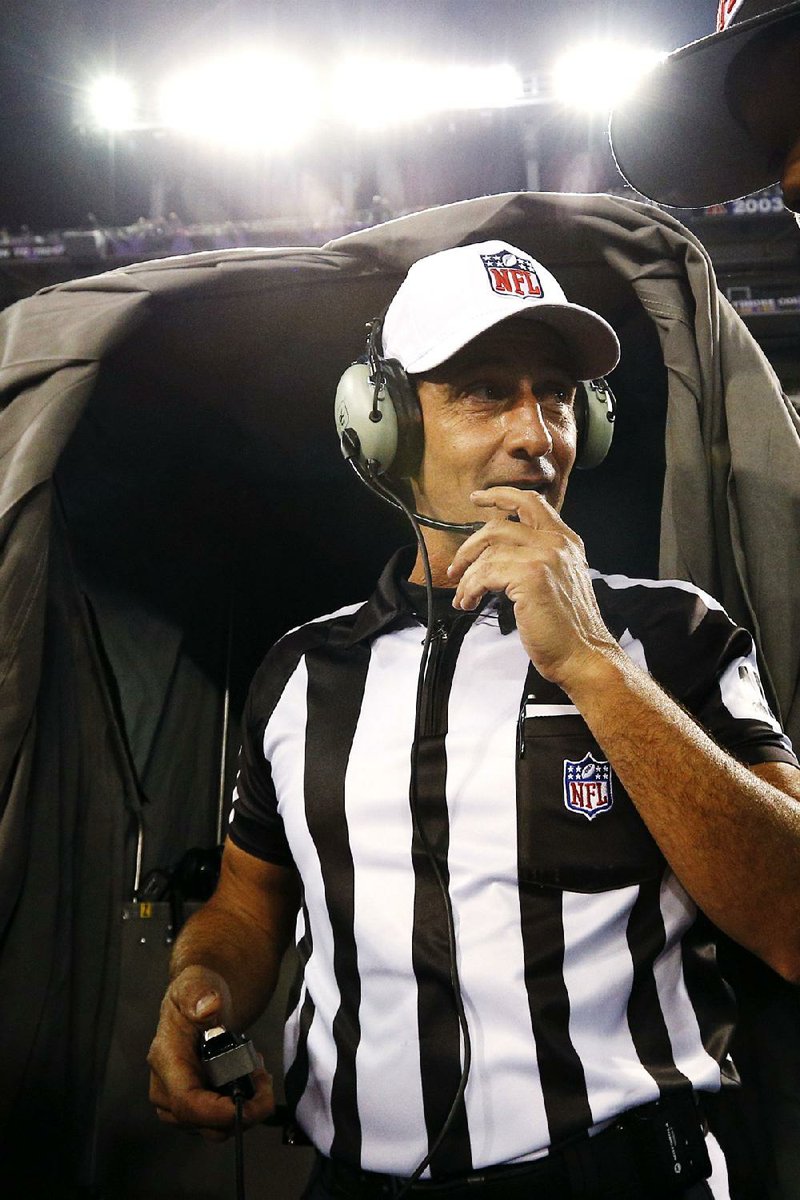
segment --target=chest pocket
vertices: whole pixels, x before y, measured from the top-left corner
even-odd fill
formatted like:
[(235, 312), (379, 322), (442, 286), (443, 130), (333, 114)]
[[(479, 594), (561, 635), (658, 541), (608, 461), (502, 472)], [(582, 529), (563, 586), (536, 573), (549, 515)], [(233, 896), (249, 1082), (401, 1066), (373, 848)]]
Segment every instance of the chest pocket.
[(518, 870), (520, 882), (571, 891), (593, 893), (627, 886), (660, 876), (666, 862), (619, 780), (577, 710), (569, 704), (557, 705), (525, 702), (520, 714), (516, 770), (518, 838)]

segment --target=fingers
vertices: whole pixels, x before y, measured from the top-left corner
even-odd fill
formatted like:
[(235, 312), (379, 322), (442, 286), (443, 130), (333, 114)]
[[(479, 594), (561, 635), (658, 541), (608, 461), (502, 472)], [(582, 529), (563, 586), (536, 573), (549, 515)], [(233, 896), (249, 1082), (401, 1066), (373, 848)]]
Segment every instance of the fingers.
[[(232, 1098), (209, 1089), (202, 1083), (179, 1090), (168, 1090), (154, 1071), (151, 1076), (149, 1097), (158, 1118), (162, 1123), (197, 1131), (210, 1140), (223, 1140), (230, 1134), (235, 1118), (235, 1105)], [(245, 1129), (263, 1122), (273, 1114), (275, 1107), (272, 1076), (260, 1067), (250, 1075), (255, 1094), (242, 1105), (242, 1122)]]
[(499, 486), (472, 492), (470, 498), (475, 505), (482, 508), (495, 508), (501, 513), (516, 515), (522, 523), (539, 528), (555, 527), (564, 530), (568, 528), (545, 498), (537, 492), (509, 486)]
[(272, 1075), (262, 1068), (253, 1072), (251, 1076), (255, 1091), (254, 1096), (243, 1104), (243, 1120), (246, 1128), (261, 1123), (274, 1114), (275, 1108), (275, 1101)]
[[(483, 577), (483, 592), (502, 592), (506, 583), (498, 572), (504, 548), (527, 552), (532, 560), (559, 551), (565, 541), (584, 550), (581, 540), (538, 492), (524, 492), (519, 487), (491, 487), (484, 491), (473, 492), (470, 497), (477, 506), (498, 510), (498, 517), (489, 521), (460, 545), (447, 571), (452, 583), (458, 583), (470, 567), (480, 559), (485, 567), (494, 563), (494, 569)], [(457, 601), (463, 601), (463, 593), (457, 593)], [(505, 565), (511, 565), (512, 559), (504, 558)], [(452, 607), (468, 607), (460, 602)]]
[(564, 546), (564, 537), (558, 530), (535, 530), (525, 525), (503, 519), (489, 522), (479, 531), (471, 536), (459, 547), (447, 572), (450, 582), (457, 586), (452, 607), (467, 610), (475, 608), (487, 592), (508, 592), (509, 584), (515, 580), (530, 579), (539, 567), (559, 556)]
[(229, 990), (224, 979), (215, 972), (204, 968), (190, 967), (180, 973), (171, 984), (166, 997), (183, 1016), (187, 1021), (202, 1029), (211, 1027), (215, 1024), (222, 1024), (227, 1026), (230, 1022), (231, 999)]
[(532, 544), (520, 530), (520, 526), (543, 533), (556, 533), (571, 540), (579, 541), (576, 535), (561, 519), (544, 498), (537, 493), (512, 487), (495, 487), (471, 493), (471, 500), (479, 507), (494, 508), (498, 515), (496, 519), (491, 519), (463, 542), (456, 553), (447, 574), (456, 582), (468, 565), (473, 562), (491, 545), (501, 542), (519, 545)]
[(447, 571), (451, 583), (457, 583), (463, 575), (467, 568), (492, 548), (503, 546), (521, 546), (526, 544), (529, 534), (519, 523), (513, 523), (505, 518), (488, 522), (478, 531), (465, 540), (457, 550)]
[(222, 1143), (229, 1139), (233, 1129), (221, 1129), (199, 1126), (190, 1126), (180, 1123), (169, 1110), (156, 1107), (157, 1118), (164, 1124), (171, 1125), (182, 1132), (187, 1134), (202, 1137), (206, 1142)]
[(176, 1087), (172, 1083), (166, 1088), (155, 1071), (151, 1075), (150, 1100), (160, 1121), (167, 1124), (190, 1127), (198, 1130), (211, 1129), (219, 1132), (229, 1130), (233, 1123), (235, 1115), (235, 1107), (231, 1098), (210, 1090), (199, 1080), (190, 1086)]
[(476, 556), (474, 561), (464, 565), (453, 599), (453, 608), (470, 611), (479, 606), (487, 592), (505, 592), (513, 601), (515, 588), (525, 580), (531, 580), (540, 565), (533, 561), (525, 548), (514, 544), (506, 545), (490, 544)]
[[(203, 1030), (217, 1024), (229, 1025), (230, 995), (225, 981), (213, 971), (197, 968), (188, 968), (171, 983), (162, 1003), (158, 1028), (147, 1057), (151, 1072), (149, 1097), (162, 1123), (190, 1127), (211, 1141), (227, 1138), (234, 1121), (235, 1107), (232, 1099), (208, 1088), (199, 1055), (199, 1045)], [(261, 1068), (253, 1073), (255, 1096), (243, 1106), (243, 1118), (246, 1125), (263, 1120), (274, 1111), (271, 1077)]]
[(496, 509), (498, 515), (464, 541), (456, 552), (447, 572), (451, 582), (457, 586), (453, 604), (455, 608), (471, 609), (477, 606), (488, 591), (507, 591), (511, 578), (518, 577), (521, 569), (527, 574), (539, 563), (552, 561), (560, 555), (567, 542), (582, 552), (582, 541), (561, 519), (544, 498), (537, 493), (512, 487), (495, 487), (471, 493), (471, 499), (477, 506)]
[(200, 1086), (202, 1079), (198, 1050), (199, 1040), (203, 1029), (224, 1019), (225, 984), (214, 972), (202, 972), (192, 969), (182, 973), (171, 983), (162, 1002), (158, 1027), (147, 1057), (147, 1061), (165, 1094), (187, 1091)]

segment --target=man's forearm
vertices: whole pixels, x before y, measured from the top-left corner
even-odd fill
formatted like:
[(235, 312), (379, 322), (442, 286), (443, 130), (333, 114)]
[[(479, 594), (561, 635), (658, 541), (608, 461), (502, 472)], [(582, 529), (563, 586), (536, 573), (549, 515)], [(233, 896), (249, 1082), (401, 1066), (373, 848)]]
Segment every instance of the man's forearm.
[(228, 841), (224, 851), (219, 882), (212, 898), (188, 920), (175, 943), (170, 965), (172, 980), (189, 967), (200, 967), (217, 972), (227, 985), (233, 1010), (230, 1018), (238, 1029), (244, 1029), (258, 1017), (270, 999), (276, 985), (283, 955), (291, 938), (299, 902), (299, 886), (295, 871), (257, 860)]
[(673, 870), (696, 902), (718, 926), (759, 955), (788, 978), (800, 978), (800, 803), (724, 753), (671, 698), (621, 651), (615, 648), (590, 655), (565, 685)]
[(186, 968), (199, 967), (216, 972), (227, 984), (232, 1006), (231, 1025), (238, 1030), (246, 1029), (254, 1022), (268, 1004), (276, 985), (284, 947), (267, 940), (263, 930), (250, 926), (228, 911), (222, 909), (211, 900), (188, 920), (177, 940), (170, 960), (170, 978), (174, 979)]

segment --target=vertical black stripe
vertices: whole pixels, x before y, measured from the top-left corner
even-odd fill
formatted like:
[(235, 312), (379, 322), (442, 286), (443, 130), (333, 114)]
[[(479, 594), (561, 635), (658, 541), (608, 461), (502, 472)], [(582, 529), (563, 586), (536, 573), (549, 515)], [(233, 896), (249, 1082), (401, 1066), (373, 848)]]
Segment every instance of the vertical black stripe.
[(557, 889), (546, 889), (520, 883), (520, 905), (526, 988), (551, 1144), (555, 1144), (591, 1127), (592, 1121), (583, 1067), (571, 1039), (569, 1030), (570, 1002), (563, 974), (564, 958), (563, 893)]
[(300, 1012), (298, 1038), (294, 1060), (286, 1072), (284, 1083), (287, 1105), (291, 1113), (295, 1112), (307, 1085), (309, 1073), (308, 1042), (308, 1035), (315, 1013), (315, 1006), (312, 998), (307, 992)]
[[(411, 841), (415, 883), (412, 959), (418, 992), (418, 1021), (424, 1116), (430, 1148), (447, 1120), (459, 1086), (462, 1071), (461, 1036), (449, 968), (450, 952), (444, 899), (417, 828)], [(445, 742), (447, 727), (447, 702), (459, 650), (471, 622), (458, 621), (434, 649), (427, 672), (423, 708), (428, 734), (418, 739), (416, 787), (412, 796), (418, 822), (435, 857), (445, 885), (449, 883), (447, 860), (449, 845), (449, 821), (446, 799), (447, 768)], [(458, 1104), (448, 1133), (430, 1166), (432, 1178), (471, 1171), (472, 1163), (466, 1108), (462, 1097)]]
[[(536, 797), (521, 793), (518, 787), (518, 864), (521, 922), (527, 995), (551, 1145), (591, 1127), (592, 1118), (583, 1068), (569, 1033), (570, 1003), (563, 973), (564, 960), (563, 895), (558, 888), (540, 888), (523, 881), (526, 870), (522, 863), (525, 841), (522, 831), (526, 823), (519, 807), (535, 803)], [(540, 703), (568, 703), (568, 697), (554, 684), (544, 679), (531, 663), (527, 673), (521, 704), (529, 697)]]
[(369, 647), (357, 646), (344, 653), (329, 644), (322, 655), (313, 650), (306, 655), (308, 674), (304, 789), (307, 824), (318, 855), (334, 942), (333, 968), (341, 1000), (332, 1028), (337, 1055), (331, 1094), (331, 1109), (334, 1131), (331, 1155), (357, 1166), (361, 1160), (361, 1129), (358, 1111), (355, 1057), (360, 1038), (359, 1010), (361, 995), (354, 930), (354, 870), (345, 813), (345, 773), (360, 712), (370, 656)]
[[(683, 973), (687, 991), (698, 1021), (702, 1043), (707, 1052), (720, 1064), (726, 1064), (728, 1051), (732, 1038), (737, 1015), (737, 1006), (733, 992), (720, 971), (717, 961), (716, 931), (704, 914), (698, 913), (697, 918), (682, 940)], [(736, 946), (734, 953), (747, 954)]]
[(682, 1085), (691, 1086), (687, 1078), (676, 1065), (666, 1024), (661, 1007), (653, 969), (656, 958), (663, 952), (666, 940), (665, 930), (660, 907), (660, 879), (641, 883), (628, 923), (627, 938), (633, 966), (633, 978), (628, 1007), (628, 1020), (630, 1032), (639, 1059), (658, 1085), (662, 1094)]
[[(308, 1035), (315, 1009), (312, 997), (307, 992), (299, 1017), (298, 1036), (294, 1059), (286, 1070), (284, 1084), (287, 1103), (290, 1112), (294, 1114), (307, 1084), (309, 1071), (308, 1048)], [(300, 1000), (305, 969), (313, 949), (313, 941), (307, 908), (303, 901), (304, 927), (305, 931), (297, 946), (298, 960), (297, 972), (287, 999), (287, 1018), (291, 1016)]]
[(300, 1000), (305, 969), (313, 949), (313, 941), (307, 907), (304, 898), (302, 904), (304, 934), (296, 944), (296, 950), (298, 961), (298, 968), (287, 994), (286, 1014), (287, 1018), (292, 1014)]
[[(448, 966), (450, 955), (443, 897), (419, 836), (415, 831), (412, 848), (415, 882), (412, 959), (418, 992), (418, 1021), (424, 1114), (429, 1146), (433, 1143), (449, 1114), (461, 1077), (461, 1037)], [(449, 882), (447, 863), (449, 832), (444, 794), (446, 768), (443, 736), (420, 740), (417, 803), (426, 836), (433, 850), (445, 885)], [(462, 1098), (447, 1136), (431, 1165), (431, 1176), (468, 1172), (472, 1165), (465, 1105)]]

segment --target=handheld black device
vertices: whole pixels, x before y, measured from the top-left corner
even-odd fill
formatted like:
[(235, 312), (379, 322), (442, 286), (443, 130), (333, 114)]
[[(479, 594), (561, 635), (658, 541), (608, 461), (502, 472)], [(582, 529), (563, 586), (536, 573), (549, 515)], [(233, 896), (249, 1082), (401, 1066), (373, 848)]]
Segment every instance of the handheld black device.
[(256, 1093), (250, 1073), (260, 1067), (260, 1061), (252, 1041), (243, 1035), (231, 1032), (221, 1025), (202, 1031), (199, 1053), (205, 1076), (211, 1088), (232, 1098), (235, 1106), (235, 1121), (234, 1125), (236, 1190), (237, 1200), (245, 1200), (245, 1189), (242, 1108), (244, 1101), (252, 1098)]
[(243, 1035), (234, 1033), (220, 1026), (204, 1031), (200, 1048), (200, 1055), (206, 1077), (211, 1087), (218, 1092), (234, 1097), (238, 1094), (249, 1100), (256, 1094), (250, 1073), (259, 1067), (260, 1063), (252, 1042)]

